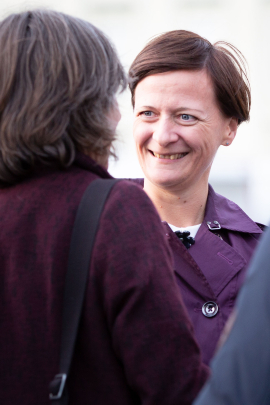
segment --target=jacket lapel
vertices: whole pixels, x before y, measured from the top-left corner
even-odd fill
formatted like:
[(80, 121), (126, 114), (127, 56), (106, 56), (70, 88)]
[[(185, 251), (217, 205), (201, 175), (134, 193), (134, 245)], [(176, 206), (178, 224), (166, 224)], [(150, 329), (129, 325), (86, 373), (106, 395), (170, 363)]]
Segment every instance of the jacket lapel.
[[(200, 296), (205, 300), (213, 300), (214, 293), (208, 281), (198, 265), (190, 253), (183, 244), (177, 237), (166, 222), (163, 223), (168, 240), (173, 253), (174, 259), (174, 270), (181, 279), (185, 282), (183, 285), (188, 284), (188, 289), (192, 288)], [(197, 244), (195, 244), (192, 248)]]
[(207, 279), (215, 295), (218, 296), (230, 281), (246, 264), (246, 260), (228, 244), (218, 236), (210, 231), (205, 223), (203, 223), (200, 228), (196, 236), (196, 242), (190, 249), (190, 253), (196, 262), (200, 263), (200, 268)]
[(259, 234), (263, 232), (236, 204), (215, 193), (210, 184), (204, 220), (195, 238), (195, 244), (187, 250), (172, 231), (166, 222), (164, 223), (166, 234), (174, 254), (175, 272), (204, 299), (212, 300), (219, 295), (226, 286), (247, 263), (245, 259), (231, 246), (223, 240), (217, 235), (215, 230), (210, 230), (207, 224), (211, 224), (210, 227), (218, 226), (229, 231), (233, 231)]

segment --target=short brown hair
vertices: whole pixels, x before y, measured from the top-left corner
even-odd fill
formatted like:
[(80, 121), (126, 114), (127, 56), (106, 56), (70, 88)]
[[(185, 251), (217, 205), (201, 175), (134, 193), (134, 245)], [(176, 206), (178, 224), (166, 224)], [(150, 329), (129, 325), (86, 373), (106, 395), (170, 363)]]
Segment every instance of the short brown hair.
[(115, 135), (108, 123), (107, 116), (113, 104), (117, 90), (126, 88), (126, 77), (118, 58), (111, 44), (104, 34), (90, 23), (58, 12), (43, 10), (35, 10), (11, 15), (0, 23), (0, 187), (16, 183), (28, 175), (37, 162), (67, 167), (74, 161), (76, 151), (89, 151), (97, 156), (105, 156)]
[(181, 30), (175, 30), (160, 35), (151, 40), (138, 55), (133, 62), (129, 70), (130, 82), (130, 88), (132, 96), (132, 103), (134, 107), (134, 98), (136, 87), (141, 80), (148, 76), (159, 73), (178, 70), (199, 70), (206, 69), (213, 83), (217, 101), (222, 112), (229, 117), (234, 117), (238, 119), (238, 124), (249, 119), (249, 115), (251, 102), (251, 98), (249, 82), (246, 74), (245, 63), (243, 56), (237, 48), (225, 42), (218, 42), (212, 45), (209, 41), (198, 35), (192, 32)]

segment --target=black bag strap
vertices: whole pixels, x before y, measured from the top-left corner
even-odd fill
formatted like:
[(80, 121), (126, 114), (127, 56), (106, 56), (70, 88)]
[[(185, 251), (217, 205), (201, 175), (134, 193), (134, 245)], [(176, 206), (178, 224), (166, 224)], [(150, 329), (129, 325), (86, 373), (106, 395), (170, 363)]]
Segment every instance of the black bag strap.
[(68, 260), (68, 267), (65, 280), (63, 310), (62, 319), (62, 331), (60, 353), (60, 361), (59, 372), (54, 378), (50, 384), (49, 389), (49, 397), (53, 402), (54, 405), (67, 405), (68, 401), (67, 390), (65, 389), (72, 359), (78, 330), (88, 276), (91, 254), (94, 243), (100, 217), (106, 200), (112, 188), (119, 179), (97, 179), (90, 184), (85, 191), (81, 200), (77, 211), (72, 234)]

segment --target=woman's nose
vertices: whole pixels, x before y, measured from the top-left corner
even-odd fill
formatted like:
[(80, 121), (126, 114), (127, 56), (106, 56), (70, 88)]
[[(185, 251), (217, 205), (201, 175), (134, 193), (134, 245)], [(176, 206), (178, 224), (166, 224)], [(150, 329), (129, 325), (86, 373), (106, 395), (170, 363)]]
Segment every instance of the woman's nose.
[(153, 130), (152, 138), (160, 145), (164, 147), (171, 143), (177, 142), (179, 138), (179, 135), (176, 130), (175, 123), (169, 119), (167, 118), (161, 118), (155, 124)]

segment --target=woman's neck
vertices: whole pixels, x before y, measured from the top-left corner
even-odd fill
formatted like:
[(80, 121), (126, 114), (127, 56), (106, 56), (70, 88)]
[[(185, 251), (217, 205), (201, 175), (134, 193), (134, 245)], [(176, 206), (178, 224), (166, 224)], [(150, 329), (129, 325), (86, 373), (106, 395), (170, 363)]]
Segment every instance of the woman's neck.
[(144, 185), (144, 189), (154, 204), (162, 220), (178, 227), (184, 227), (196, 225), (202, 223), (204, 216), (208, 193), (208, 182), (205, 184), (197, 184), (193, 187), (186, 189), (169, 190), (164, 188), (158, 187), (149, 182), (145, 178)]

